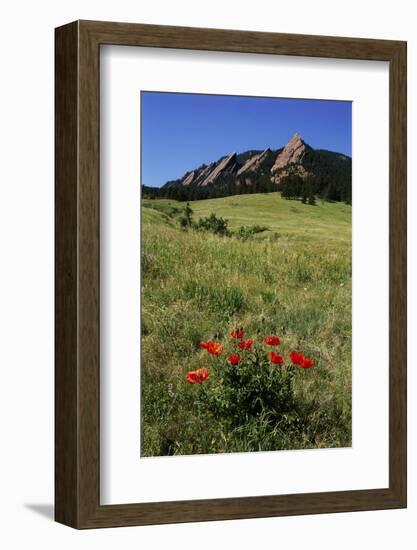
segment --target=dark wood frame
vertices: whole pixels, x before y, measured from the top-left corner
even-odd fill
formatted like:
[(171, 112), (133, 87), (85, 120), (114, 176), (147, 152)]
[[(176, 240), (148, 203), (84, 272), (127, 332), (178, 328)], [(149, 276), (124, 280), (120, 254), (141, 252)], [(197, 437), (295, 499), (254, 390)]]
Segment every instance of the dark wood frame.
[[(151, 524), (368, 510), (406, 507), (406, 42), (253, 32), (102, 22), (77, 21), (56, 29), (56, 281), (56, 407), (55, 519), (59, 522), (77, 528), (91, 528)], [(109, 44), (282, 55), (388, 61), (390, 77), (390, 147), (389, 340), (389, 487), (379, 489), (303, 494), (118, 505), (100, 505), (99, 494), (99, 188), (99, 52), (101, 44)]]

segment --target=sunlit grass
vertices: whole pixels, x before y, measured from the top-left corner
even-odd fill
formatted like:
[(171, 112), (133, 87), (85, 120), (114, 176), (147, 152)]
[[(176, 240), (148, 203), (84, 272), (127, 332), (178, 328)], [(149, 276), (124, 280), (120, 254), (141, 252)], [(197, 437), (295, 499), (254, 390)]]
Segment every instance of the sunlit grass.
[[(276, 194), (236, 196), (190, 203), (196, 220), (213, 213), (228, 219), (230, 228), (235, 231), (240, 225), (266, 225), (268, 230), (247, 241), (179, 228), (176, 217), (185, 205), (174, 201), (143, 201), (142, 221), (142, 455), (146, 456), (270, 449), (349, 446), (351, 441), (351, 207), (340, 203), (318, 203), (317, 207), (284, 200)], [(252, 337), (278, 333), (283, 342), (282, 352), (299, 349), (315, 359), (316, 367), (296, 379), (296, 391), (303, 417), (302, 428), (297, 434), (283, 434), (268, 428), (263, 436), (262, 419), (244, 432), (237, 430), (231, 433), (214, 417), (208, 422), (193, 409), (192, 389), (183, 381), (186, 371), (209, 366), (207, 357), (199, 348), (199, 341), (214, 338), (218, 340), (227, 339), (232, 325), (242, 325)]]

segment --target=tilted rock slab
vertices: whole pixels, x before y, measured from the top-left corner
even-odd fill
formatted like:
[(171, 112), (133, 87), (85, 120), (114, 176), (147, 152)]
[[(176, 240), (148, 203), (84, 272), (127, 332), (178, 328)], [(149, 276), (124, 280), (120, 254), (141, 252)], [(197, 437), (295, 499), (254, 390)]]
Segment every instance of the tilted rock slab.
[(218, 163), (216, 167), (209, 174), (199, 185), (204, 186), (208, 185), (208, 184), (213, 182), (222, 172), (227, 171), (232, 171), (236, 166), (236, 153), (234, 152), (228, 156)]
[(242, 167), (238, 170), (237, 175), (238, 176), (247, 172), (256, 170), (256, 169), (259, 165), (265, 158), (270, 151), (270, 149), (268, 148), (262, 152), (254, 155), (248, 159)]
[(272, 173), (283, 168), (288, 166), (290, 164), (299, 164), (303, 159), (307, 150), (307, 146), (302, 140), (300, 135), (296, 133), (287, 144), (282, 151), (277, 157), (275, 162), (271, 170)]

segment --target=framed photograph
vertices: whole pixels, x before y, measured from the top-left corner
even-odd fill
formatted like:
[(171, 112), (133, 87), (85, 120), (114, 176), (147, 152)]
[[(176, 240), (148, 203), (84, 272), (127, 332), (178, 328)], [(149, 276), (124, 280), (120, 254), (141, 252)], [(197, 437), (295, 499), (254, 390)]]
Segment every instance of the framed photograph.
[(85, 21), (76, 21), (56, 30), (56, 520), (77, 529), (382, 509), (406, 507), (406, 42)]

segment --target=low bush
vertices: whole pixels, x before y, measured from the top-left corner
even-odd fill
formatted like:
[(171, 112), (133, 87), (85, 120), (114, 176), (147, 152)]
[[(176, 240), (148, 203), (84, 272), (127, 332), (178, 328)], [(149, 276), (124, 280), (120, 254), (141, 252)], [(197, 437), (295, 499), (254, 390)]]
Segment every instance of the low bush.
[(251, 226), (240, 226), (240, 228), (236, 231), (235, 235), (239, 238), (243, 240), (247, 240), (251, 238), (255, 235), (269, 230), (269, 228), (265, 226), (258, 225), (255, 225)]
[[(300, 353), (292, 351), (287, 359), (275, 351), (280, 344), (280, 339), (276, 336), (265, 337), (262, 343), (256, 343), (252, 340), (243, 340), (243, 329), (237, 329), (232, 332), (231, 343), (224, 345), (218, 342), (208, 341), (199, 344), (212, 358), (210, 367), (187, 372), (185, 378), (187, 383), (195, 385), (194, 403), (196, 414), (201, 417), (207, 415), (215, 417), (218, 422), (228, 427), (228, 433), (234, 433), (233, 437), (244, 437), (256, 448), (273, 450), (277, 445), (277, 432), (286, 434), (287, 438), (299, 429), (301, 421), (298, 411), (294, 381), (297, 374), (296, 369), (309, 369), (314, 365), (314, 361)], [(269, 438), (265, 439), (265, 430), (269, 431)]]
[(200, 218), (197, 223), (194, 224), (194, 228), (198, 230), (202, 230), (211, 232), (217, 235), (224, 236), (231, 236), (231, 233), (228, 228), (228, 220), (221, 217), (217, 217), (214, 213), (211, 213), (210, 216), (204, 218)]

